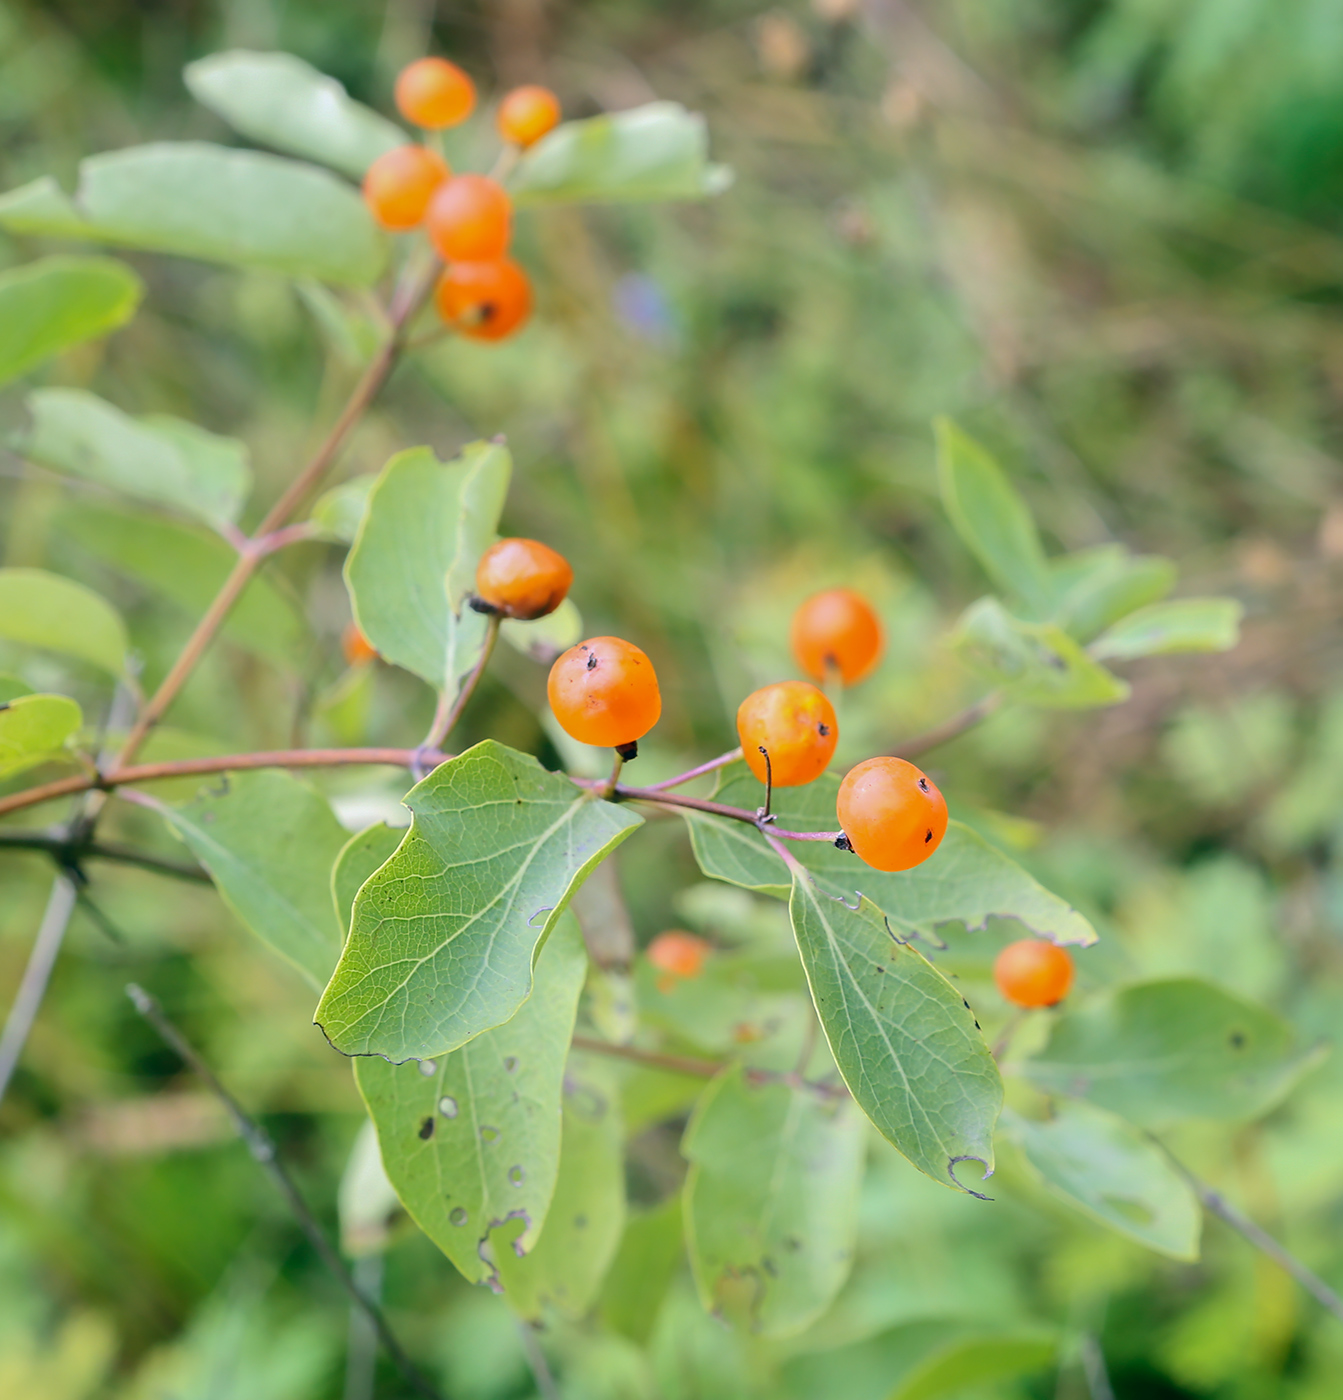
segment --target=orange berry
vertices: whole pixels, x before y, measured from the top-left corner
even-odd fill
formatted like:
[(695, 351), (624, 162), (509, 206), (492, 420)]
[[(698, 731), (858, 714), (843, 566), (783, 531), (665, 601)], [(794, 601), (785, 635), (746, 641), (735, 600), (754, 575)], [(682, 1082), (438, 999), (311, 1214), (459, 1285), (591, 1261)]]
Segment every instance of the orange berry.
[(395, 231), (404, 231), (417, 227), (423, 220), (432, 195), (450, 176), (451, 172), (445, 161), (436, 153), (423, 146), (411, 144), (388, 151), (374, 161), (367, 171), (363, 183), (364, 198), (376, 221), (384, 228)]
[(469, 75), (456, 65), (442, 58), (427, 57), (412, 62), (401, 71), (395, 83), (395, 100), (398, 108), (407, 121), (422, 128), (440, 129), (459, 124), (469, 116), (475, 104), (475, 86)]
[(679, 930), (670, 930), (657, 935), (651, 942), (646, 950), (649, 961), (660, 970), (672, 977), (688, 979), (698, 977), (711, 950), (711, 945), (704, 939), (690, 933)]
[(870, 603), (857, 593), (847, 589), (835, 589), (812, 596), (798, 608), (791, 623), (791, 641), (794, 654), (801, 668), (815, 679), (824, 683), (829, 669), (837, 668), (845, 685), (852, 685), (865, 677), (876, 665), (883, 649), (883, 634), (880, 622)]
[(573, 579), (573, 569), (564, 557), (543, 543), (524, 538), (509, 538), (497, 542), (486, 551), (479, 562), (476, 575), (476, 590), (482, 611), (489, 610), (510, 618), (533, 620), (553, 612), (565, 598)]
[(650, 660), (640, 649), (616, 637), (597, 637), (583, 642), (563, 653), (554, 664), (548, 678), (548, 698), (555, 717), (570, 736), (589, 745), (621, 748), (633, 744), (654, 726), (662, 713), (658, 682)]
[(432, 244), (445, 261), (489, 261), (502, 258), (508, 247), (511, 231), (512, 202), (501, 185), (487, 176), (470, 173), (453, 177), (436, 189), (426, 215), (426, 229)]
[(936, 786), (914, 765), (896, 757), (881, 756), (868, 759), (851, 769), (842, 782), (837, 797), (837, 813), (841, 827), (856, 854), (871, 867), (888, 872), (907, 870), (921, 863), (935, 852), (945, 833), (948, 819), (946, 803)]
[(1065, 949), (1043, 940), (1029, 938), (1012, 943), (1001, 950), (994, 963), (994, 979), (1003, 997), (1015, 1005), (1025, 1008), (1050, 1007), (1059, 1004), (1068, 993), (1074, 980), (1074, 967), (1071, 957)]
[(377, 658), (379, 654), (355, 622), (351, 620), (343, 630), (341, 640), (342, 651), (347, 664), (351, 666), (363, 665)]
[(833, 705), (819, 689), (804, 681), (788, 681), (767, 686), (747, 696), (737, 711), (737, 728), (746, 764), (762, 783), (767, 781), (767, 764), (760, 747), (767, 749), (773, 784), (781, 788), (808, 784), (824, 772), (835, 750), (839, 732)]
[(560, 105), (554, 93), (542, 86), (528, 85), (513, 89), (504, 97), (497, 114), (497, 127), (503, 139), (523, 148), (529, 147), (554, 128), (561, 119)]
[(435, 292), (436, 306), (441, 317), (461, 335), (480, 340), (500, 340), (512, 334), (526, 322), (532, 310), (532, 285), (523, 269), (507, 258), (489, 262), (455, 262), (441, 276)]

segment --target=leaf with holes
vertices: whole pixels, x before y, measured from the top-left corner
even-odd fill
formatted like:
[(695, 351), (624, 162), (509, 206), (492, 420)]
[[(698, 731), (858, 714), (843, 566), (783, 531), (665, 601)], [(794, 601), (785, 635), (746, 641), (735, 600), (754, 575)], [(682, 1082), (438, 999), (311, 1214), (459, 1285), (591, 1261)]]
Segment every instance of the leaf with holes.
[(786, 1336), (802, 1330), (826, 1310), (847, 1278), (853, 1258), (867, 1132), (861, 1116), (849, 1098), (826, 1097), (810, 1089), (781, 1083), (750, 1084), (739, 1066), (724, 1072), (702, 1095), (685, 1133), (683, 1152), (690, 1164), (684, 1199), (687, 1244), (698, 1291), (706, 1309), (765, 1336)]
[[(971, 928), (981, 927), (991, 918), (1016, 919), (1032, 932), (1060, 944), (1089, 945), (1097, 940), (1091, 924), (1065, 901), (1041, 886), (1033, 877), (964, 824), (952, 820), (935, 855), (912, 870), (892, 874), (871, 869), (853, 855), (826, 843), (794, 843), (791, 849), (827, 893), (851, 900), (861, 892), (882, 910), (902, 939), (919, 936), (935, 941), (938, 926), (960, 922)], [(704, 875), (785, 899), (792, 891), (785, 867), (750, 824), (685, 809), (695, 856)], [(779, 827), (786, 830), (832, 831), (837, 823), (835, 803), (840, 778), (827, 773), (807, 786), (775, 791), (773, 807)], [(740, 762), (723, 769), (713, 800), (754, 812), (763, 802), (764, 788)]]
[(854, 908), (822, 891), (803, 871), (795, 873), (789, 913), (817, 1011), (837, 1065), (854, 1098), (886, 1138), (918, 1168), (945, 1185), (968, 1191), (955, 1176), (958, 1164), (972, 1159), (983, 1164), (986, 1176), (993, 1170), (993, 1127), (1004, 1099), (1001, 1077), (973, 1015), (960, 993), (918, 951), (895, 940), (880, 909), (864, 896)]
[(187, 65), (183, 75), (190, 94), (243, 135), (263, 145), (327, 165), (359, 181), (376, 157), (410, 140), (405, 131), (349, 96), (342, 84), (294, 56), (283, 52), (257, 52), (240, 49), (217, 53)]
[(79, 704), (65, 696), (46, 694), (28, 694), (0, 701), (0, 777), (8, 776), (59, 754), (83, 722)]
[(628, 809), (600, 800), (526, 755), (489, 740), (435, 769), (404, 798), (415, 818), (397, 851), (360, 890), (344, 952), (315, 1016), (335, 1047), (348, 1054), (378, 1054), (396, 1061), (443, 1055), (511, 1017), (527, 997), (536, 956), (572, 895), (593, 868), (643, 821)]
[(53, 651), (93, 665), (115, 676), (123, 672), (128, 642), (125, 626), (119, 614), (99, 595), (72, 580), (37, 568), (0, 568), (0, 639)]
[(1320, 1049), (1301, 1050), (1288, 1023), (1269, 1011), (1196, 979), (1172, 979), (1133, 985), (1069, 1011), (1056, 1023), (1045, 1050), (1022, 1065), (1027, 1076), (1045, 1092), (1085, 1098), (1142, 1126), (1155, 1127), (1186, 1118), (1247, 1119), (1263, 1113), (1281, 1099), (1301, 1075), (1320, 1059)]
[(520, 1259), (514, 1251), (497, 1251), (496, 1260), (504, 1289), (515, 1311), (524, 1318), (538, 1320), (545, 1308), (551, 1308), (576, 1321), (587, 1315), (619, 1247), (625, 1218), (624, 1143), (617, 1082), (608, 1068), (586, 1056), (571, 1057), (564, 1081), (562, 1141), (557, 1182), (545, 1223), (534, 1248)]
[(498, 1257), (505, 1248), (522, 1255), (536, 1244), (555, 1191), (561, 1140), (561, 1100), (566, 1056), (587, 961), (574, 918), (563, 917), (537, 962), (535, 988), (514, 1018), (447, 1055), (396, 1065), (375, 1057), (355, 1061), (355, 1078), (376, 1126), (384, 1167), (403, 1204), (423, 1230), (471, 1282), (496, 1282)]
[(204, 788), (193, 802), (179, 807), (163, 807), (161, 812), (213, 877), (223, 899), (252, 931), (301, 971), (313, 986), (322, 987), (340, 953), (340, 928), (331, 899), (331, 871), (347, 839), (325, 798), (309, 785), (280, 770), (226, 774), (218, 786)]
[(125, 265), (110, 258), (53, 256), (0, 272), (0, 385), (7, 382), (62, 351), (117, 330), (134, 316), (144, 290), (139, 278)]
[(1061, 1102), (1051, 1118), (1041, 1121), (1029, 1120), (1009, 1111), (1004, 1114), (1003, 1127), (1008, 1137), (1019, 1144), (1028, 1161), (1054, 1195), (1100, 1223), (1165, 1255), (1184, 1260), (1197, 1259), (1201, 1219), (1200, 1206), (1189, 1185), (1150, 1140), (1121, 1118), (1080, 1101)]

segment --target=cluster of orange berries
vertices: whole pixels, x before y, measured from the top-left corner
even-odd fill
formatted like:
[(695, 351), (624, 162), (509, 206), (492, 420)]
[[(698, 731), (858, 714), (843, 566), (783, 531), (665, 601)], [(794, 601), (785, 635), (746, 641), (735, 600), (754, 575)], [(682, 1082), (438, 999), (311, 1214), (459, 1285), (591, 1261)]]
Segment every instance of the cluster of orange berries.
[[(435, 288), (435, 304), (443, 320), (459, 333), (476, 339), (501, 340), (525, 323), (532, 306), (531, 284), (524, 270), (507, 256), (512, 230), (512, 202), (499, 181), (477, 173), (454, 174), (440, 154), (427, 145), (410, 143), (386, 152), (370, 165), (363, 183), (364, 199), (377, 222), (389, 231), (407, 232), (423, 225), (431, 243), (447, 265)], [(475, 84), (461, 68), (442, 58), (430, 57), (411, 62), (399, 75), (395, 87), (396, 105), (406, 120), (427, 131), (439, 131), (465, 121), (476, 105)], [(546, 88), (528, 85), (511, 90), (502, 101), (495, 120), (500, 134), (509, 147), (521, 150), (533, 145), (557, 125), (561, 115), (558, 99)]]

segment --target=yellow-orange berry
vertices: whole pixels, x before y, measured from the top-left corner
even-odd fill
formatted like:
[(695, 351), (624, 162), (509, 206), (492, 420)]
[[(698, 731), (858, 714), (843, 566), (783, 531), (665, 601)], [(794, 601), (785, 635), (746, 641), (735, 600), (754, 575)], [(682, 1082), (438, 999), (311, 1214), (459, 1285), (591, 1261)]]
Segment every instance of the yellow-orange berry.
[(480, 340), (502, 340), (522, 327), (530, 315), (532, 307), (531, 284), (524, 270), (508, 258), (489, 262), (457, 262), (448, 267), (440, 278), (435, 291), (435, 304), (442, 319), (461, 335)]
[(507, 250), (511, 233), (512, 205), (509, 196), (497, 182), (484, 175), (469, 173), (452, 177), (435, 191), (425, 216), (426, 230), (435, 249), (445, 261), (465, 261), (484, 262), (502, 258)]
[(879, 659), (884, 645), (881, 623), (870, 603), (859, 594), (847, 589), (834, 589), (812, 596), (797, 609), (791, 624), (791, 646), (801, 669), (816, 680), (824, 682), (829, 671), (837, 669), (845, 686), (854, 684), (869, 674)]
[(542, 86), (526, 85), (514, 89), (507, 94), (500, 105), (497, 116), (497, 127), (503, 139), (523, 148), (529, 147), (554, 128), (561, 119), (560, 105), (554, 93)]
[(746, 764), (762, 783), (767, 780), (767, 764), (761, 748), (767, 749), (773, 784), (779, 787), (799, 786), (811, 782), (825, 770), (835, 750), (839, 732), (833, 705), (819, 689), (804, 681), (788, 681), (767, 686), (750, 694), (740, 705), (737, 714), (737, 728)]
[(485, 552), (477, 566), (476, 591), (479, 602), (487, 606), (479, 609), (522, 620), (533, 620), (553, 612), (565, 598), (573, 579), (573, 568), (561, 554), (540, 542), (521, 537), (499, 540)]
[(450, 168), (438, 154), (420, 145), (406, 145), (386, 152), (371, 164), (362, 183), (365, 201), (377, 222), (384, 228), (394, 231), (405, 231), (417, 227), (423, 220), (432, 195), (450, 176)]
[(858, 764), (845, 776), (837, 795), (838, 820), (855, 853), (870, 866), (888, 872), (910, 869), (934, 854), (945, 833), (948, 819), (946, 803), (938, 789), (916, 766), (902, 759), (880, 755)]
[(427, 57), (412, 62), (401, 71), (395, 83), (395, 104), (408, 122), (426, 129), (441, 129), (461, 123), (470, 115), (475, 103), (475, 86), (469, 75), (456, 65), (440, 57)]
[(557, 720), (570, 736), (589, 745), (621, 748), (633, 744), (656, 724), (662, 709), (657, 679), (651, 661), (640, 649), (616, 637), (596, 637), (569, 649), (555, 661), (548, 678), (548, 699)]
[(676, 978), (690, 979), (699, 976), (711, 951), (711, 945), (704, 939), (682, 930), (670, 930), (657, 935), (650, 943), (646, 951), (649, 961), (662, 972)]
[(1003, 997), (1015, 1005), (1025, 1008), (1054, 1007), (1066, 997), (1073, 983), (1074, 967), (1071, 957), (1065, 949), (1039, 939), (1025, 939), (1013, 943), (1002, 949), (994, 963), (994, 979)]
[(341, 640), (342, 651), (347, 664), (351, 666), (363, 665), (377, 658), (379, 654), (355, 622), (351, 620), (343, 630)]

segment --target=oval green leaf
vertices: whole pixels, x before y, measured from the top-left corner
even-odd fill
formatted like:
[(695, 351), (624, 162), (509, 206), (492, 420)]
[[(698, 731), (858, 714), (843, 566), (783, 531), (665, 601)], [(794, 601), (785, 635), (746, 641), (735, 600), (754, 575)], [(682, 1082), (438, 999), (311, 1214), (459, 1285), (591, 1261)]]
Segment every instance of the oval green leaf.
[(29, 694), (0, 702), (0, 776), (6, 776), (43, 761), (61, 751), (82, 724), (82, 712), (76, 701), (60, 695)]
[(1173, 561), (1156, 556), (1132, 556), (1123, 545), (1105, 544), (1050, 560), (1050, 571), (1058, 604), (1054, 619), (1076, 640), (1085, 644), (1117, 620), (1139, 608), (1162, 600), (1173, 588), (1178, 574)]
[(1238, 644), (1240, 623), (1244, 610), (1239, 601), (1229, 598), (1178, 599), (1145, 607), (1128, 615), (1111, 627), (1090, 646), (1090, 654), (1101, 659), (1130, 659), (1142, 656), (1183, 652), (1216, 652), (1230, 650)]
[(123, 673), (128, 642), (125, 626), (118, 613), (101, 596), (73, 581), (37, 568), (0, 569), (0, 639), (46, 649), (89, 663), (115, 676)]

